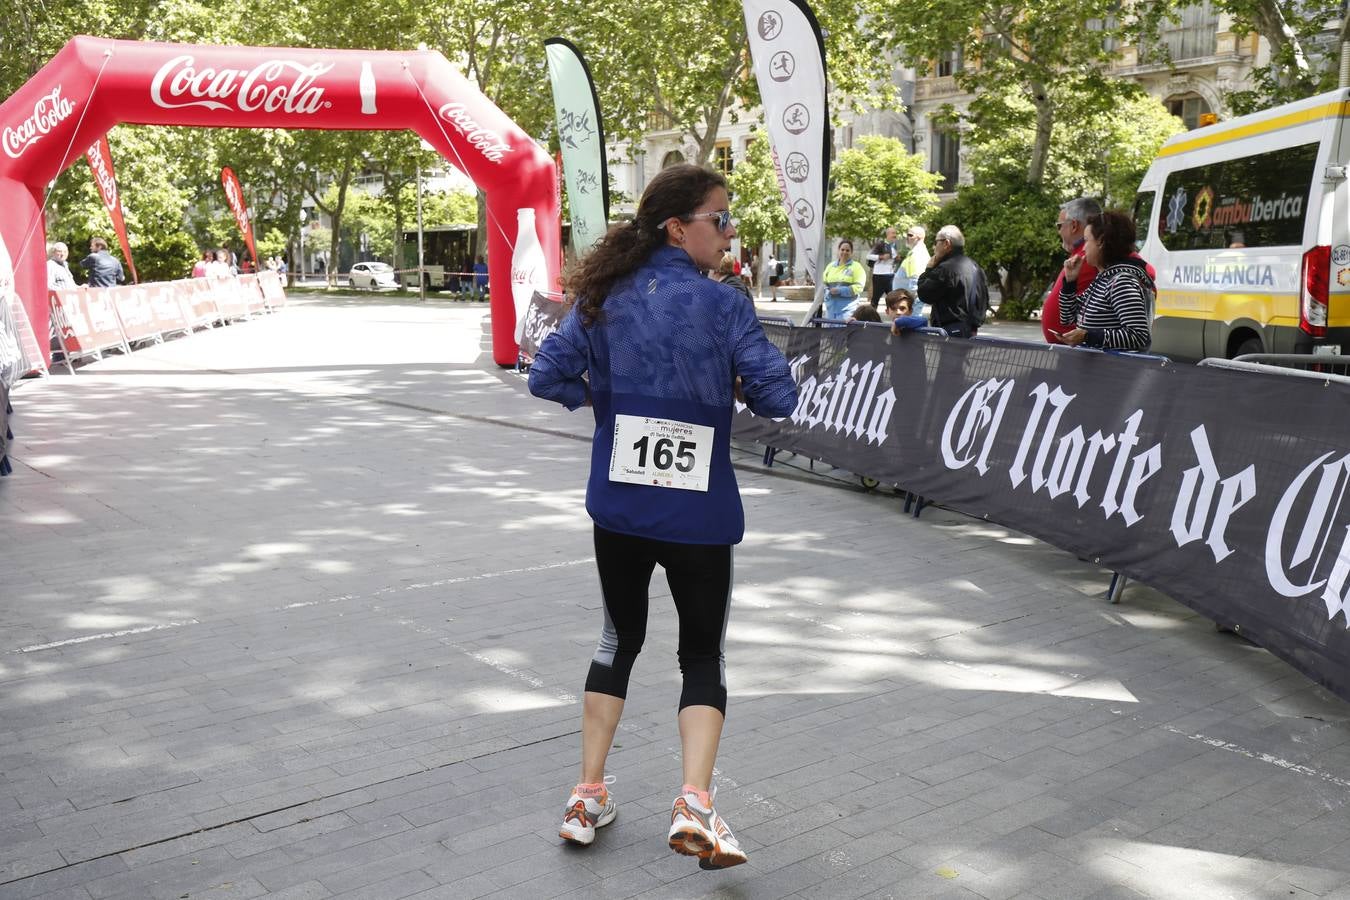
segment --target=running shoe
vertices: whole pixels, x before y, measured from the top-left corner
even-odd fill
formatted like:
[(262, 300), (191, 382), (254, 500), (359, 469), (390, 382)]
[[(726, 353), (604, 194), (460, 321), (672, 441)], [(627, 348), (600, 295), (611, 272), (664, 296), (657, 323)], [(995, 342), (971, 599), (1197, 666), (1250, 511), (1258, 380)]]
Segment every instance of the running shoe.
[(595, 839), (596, 829), (607, 825), (615, 819), (617, 812), (616, 805), (608, 793), (606, 785), (613, 783), (614, 776), (607, 776), (598, 794), (582, 790), (583, 786), (578, 784), (568, 799), (559, 833), (560, 837), (570, 842), (582, 845), (590, 845)]
[(747, 862), (747, 857), (723, 818), (713, 808), (710, 795), (705, 805), (700, 796), (701, 792), (686, 785), (682, 793), (674, 800), (671, 817), (672, 822), (668, 839), (670, 848), (680, 854), (698, 857), (701, 869), (721, 869)]

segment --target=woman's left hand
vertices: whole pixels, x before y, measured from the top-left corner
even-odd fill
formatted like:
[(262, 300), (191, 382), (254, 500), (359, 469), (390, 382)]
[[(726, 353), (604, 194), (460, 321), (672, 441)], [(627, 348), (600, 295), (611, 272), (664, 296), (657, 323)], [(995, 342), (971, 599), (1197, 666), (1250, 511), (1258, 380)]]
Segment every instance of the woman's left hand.
[(1084, 329), (1080, 327), (1075, 328), (1059, 334), (1058, 338), (1063, 343), (1070, 346), (1076, 346), (1083, 343), (1086, 337), (1086, 333)]

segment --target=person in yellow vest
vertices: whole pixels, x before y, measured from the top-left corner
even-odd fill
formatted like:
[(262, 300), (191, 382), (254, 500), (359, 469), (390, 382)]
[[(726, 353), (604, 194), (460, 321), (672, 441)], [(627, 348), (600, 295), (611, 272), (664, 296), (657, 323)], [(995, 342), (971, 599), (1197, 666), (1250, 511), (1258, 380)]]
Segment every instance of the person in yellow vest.
[(867, 277), (865, 266), (852, 258), (853, 246), (851, 241), (844, 239), (838, 243), (836, 261), (827, 266), (822, 276), (825, 288), (824, 307), (825, 318), (842, 320), (848, 318), (855, 306), (863, 300)]

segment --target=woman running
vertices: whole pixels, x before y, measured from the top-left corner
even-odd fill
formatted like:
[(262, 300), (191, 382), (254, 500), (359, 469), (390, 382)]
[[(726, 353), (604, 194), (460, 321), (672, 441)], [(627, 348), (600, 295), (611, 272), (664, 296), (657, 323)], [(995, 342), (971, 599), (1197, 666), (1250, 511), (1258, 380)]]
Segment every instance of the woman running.
[(624, 706), (630, 672), (645, 639), (649, 584), (656, 564), (664, 568), (679, 619), (678, 658), (684, 682), (678, 712), (684, 784), (674, 801), (668, 840), (675, 852), (698, 857), (702, 868), (721, 868), (745, 862), (747, 857), (712, 803), (711, 780), (726, 709), (724, 645), (732, 582), (732, 546), (743, 538), (744, 516), (729, 453), (734, 398), (743, 399), (757, 416), (784, 417), (796, 408), (796, 387), (783, 354), (766, 338), (754, 310), (738, 290), (702, 276), (718, 264), (735, 236), (724, 178), (692, 164), (663, 169), (647, 186), (632, 222), (615, 225), (565, 279), (566, 291), (577, 303), (560, 328), (543, 342), (528, 377), (531, 393), (569, 408), (592, 405), (596, 422), (587, 495), (604, 606), (603, 628), (584, 687), (581, 774), (565, 809), (559, 836), (574, 843), (591, 844), (596, 829), (612, 821), (617, 811), (605, 785), (605, 764)]

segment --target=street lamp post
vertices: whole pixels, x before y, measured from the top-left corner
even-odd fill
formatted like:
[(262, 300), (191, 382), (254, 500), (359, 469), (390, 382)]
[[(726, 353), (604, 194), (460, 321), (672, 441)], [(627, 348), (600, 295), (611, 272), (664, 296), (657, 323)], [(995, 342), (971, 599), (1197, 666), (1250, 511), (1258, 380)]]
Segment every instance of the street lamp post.
[(306, 211), (302, 208), (299, 213), (300, 224), (299, 245), (299, 258), (297, 262), (297, 274), (298, 278), (297, 283), (303, 283), (304, 275), (304, 263), (305, 259), (304, 242), (305, 227), (307, 216)]

